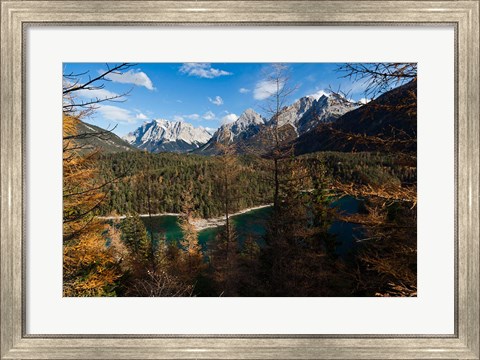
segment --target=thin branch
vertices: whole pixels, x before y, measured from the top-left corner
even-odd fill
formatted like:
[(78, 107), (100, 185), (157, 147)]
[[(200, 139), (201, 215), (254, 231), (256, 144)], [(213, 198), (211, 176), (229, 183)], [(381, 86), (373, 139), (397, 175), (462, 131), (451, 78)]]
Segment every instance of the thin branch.
[(133, 64), (123, 63), (121, 64), (116, 66), (112, 68), (110, 68), (105, 72), (81, 85), (63, 90), (63, 95), (65, 95), (69, 93), (83, 89), (89, 89), (89, 86), (95, 82), (101, 80), (109, 80), (104, 78), (111, 73), (119, 73), (116, 71), (125, 70), (135, 65)]

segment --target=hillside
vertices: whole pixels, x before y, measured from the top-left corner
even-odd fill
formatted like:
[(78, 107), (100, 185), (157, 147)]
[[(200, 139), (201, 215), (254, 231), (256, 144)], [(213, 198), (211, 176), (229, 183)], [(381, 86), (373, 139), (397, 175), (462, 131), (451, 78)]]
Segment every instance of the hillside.
[(82, 151), (90, 151), (95, 149), (99, 149), (104, 153), (114, 153), (137, 150), (135, 148), (123, 140), (118, 136), (112, 132), (108, 131), (97, 126), (80, 121), (78, 124), (77, 129), (79, 136), (76, 140), (79, 145), (83, 147)]
[(415, 80), (409, 83), (389, 91), (365, 105), (349, 112), (340, 117), (333, 123), (319, 125), (313, 130), (302, 135), (293, 143), (296, 154), (301, 154), (322, 151), (399, 151), (412, 152), (416, 151), (416, 139), (417, 125), (416, 104), (417, 84)]

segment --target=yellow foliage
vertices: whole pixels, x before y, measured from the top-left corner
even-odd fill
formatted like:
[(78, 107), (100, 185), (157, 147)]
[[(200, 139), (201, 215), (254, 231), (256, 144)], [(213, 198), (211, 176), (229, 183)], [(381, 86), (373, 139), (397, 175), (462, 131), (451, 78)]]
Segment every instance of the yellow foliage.
[(95, 209), (106, 196), (100, 191), (101, 187), (95, 179), (96, 172), (95, 153), (83, 154), (79, 152), (80, 146), (75, 143), (76, 131), (79, 120), (69, 116), (64, 115), (63, 132), (63, 201), (64, 205), (63, 220), (63, 261), (64, 296), (104, 296), (113, 295), (113, 289), (116, 281), (121, 275), (113, 250), (106, 247), (105, 238), (102, 234), (106, 227), (95, 216)]
[(64, 278), (64, 282), (63, 286), (64, 292), (64, 296), (104, 296), (109, 295), (108, 290), (115, 282), (120, 277), (113, 254), (105, 245), (105, 240), (100, 234), (88, 233), (81, 236), (74, 245), (66, 245), (63, 252), (64, 258), (63, 264)]
[(63, 134), (64, 140), (63, 163), (63, 193), (64, 211), (63, 216), (64, 230), (64, 242), (76, 237), (80, 232), (93, 231), (99, 231), (99, 223), (94, 220), (94, 210), (100, 203), (104, 199), (105, 195), (98, 190), (100, 186), (96, 180), (95, 153), (91, 153), (84, 155), (80, 154), (75, 143), (76, 127), (79, 120), (69, 116), (64, 116), (64, 125)]

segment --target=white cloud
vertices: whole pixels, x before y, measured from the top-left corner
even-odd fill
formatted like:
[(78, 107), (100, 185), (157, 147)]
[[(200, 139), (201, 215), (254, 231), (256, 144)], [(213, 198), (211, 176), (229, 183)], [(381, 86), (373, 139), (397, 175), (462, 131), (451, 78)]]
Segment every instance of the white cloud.
[(108, 120), (123, 123), (134, 123), (138, 120), (135, 114), (134, 114), (129, 110), (121, 108), (116, 106), (108, 105), (99, 105), (97, 110), (105, 120)]
[(146, 115), (140, 112), (136, 114), (135, 118), (139, 120), (146, 120), (149, 118)]
[(372, 100), (368, 98), (362, 98), (358, 100), (359, 103), (366, 104)]
[(200, 115), (195, 113), (187, 115), (183, 115), (183, 117), (191, 120), (198, 120), (200, 117)]
[(329, 97), (330, 95), (330, 93), (329, 92), (324, 90), (325, 89), (321, 89), (312, 94), (308, 95), (308, 97), (311, 97), (317, 99), (317, 100), (323, 96), (325, 96)]
[(232, 73), (223, 70), (212, 68), (209, 63), (185, 63), (180, 67), (179, 71), (190, 76), (196, 76), (202, 78), (208, 78), (210, 79), (222, 76), (232, 75)]
[(221, 121), (223, 125), (224, 124), (225, 124), (233, 122), (237, 120), (238, 118), (238, 116), (236, 114), (232, 113), (223, 117)]
[(208, 120), (212, 120), (216, 118), (215, 114), (211, 111), (207, 111), (202, 117), (203, 119)]
[(268, 98), (274, 94), (278, 90), (282, 90), (284, 83), (282, 82), (278, 83), (279, 87), (277, 90), (277, 85), (276, 81), (270, 80), (262, 80), (257, 83), (255, 87), (253, 95), (255, 100), (264, 100)]
[(199, 126), (199, 129), (202, 129), (206, 131), (211, 135), (213, 135), (213, 133), (217, 130), (216, 128), (208, 127)]
[(174, 122), (175, 121), (183, 121), (186, 119), (193, 120), (197, 120), (201, 117), (199, 116), (201, 115), (194, 113), (191, 114), (175, 115), (173, 117)]
[(143, 86), (149, 90), (155, 90), (152, 82), (148, 76), (143, 72), (139, 69), (135, 70), (136, 69), (132, 69), (128, 71), (123, 73), (111, 73), (105, 76), (106, 79), (115, 82), (120, 83), (133, 84), (137, 86)]
[(224, 103), (222, 98), (219, 96), (217, 96), (213, 99), (209, 97), (208, 98), (209, 101), (215, 105), (219, 106), (223, 104)]
[(217, 129), (215, 128), (208, 127), (204, 127), (205, 130), (212, 135), (214, 134)]
[(118, 97), (120, 95), (118, 94), (110, 91), (102, 88), (103, 89), (91, 89), (93, 90), (85, 89), (76, 90), (72, 93), (82, 98), (87, 99), (98, 99), (100, 100), (110, 98)]
[(250, 92), (252, 90), (245, 88), (240, 88), (239, 91), (240, 93), (245, 94)]

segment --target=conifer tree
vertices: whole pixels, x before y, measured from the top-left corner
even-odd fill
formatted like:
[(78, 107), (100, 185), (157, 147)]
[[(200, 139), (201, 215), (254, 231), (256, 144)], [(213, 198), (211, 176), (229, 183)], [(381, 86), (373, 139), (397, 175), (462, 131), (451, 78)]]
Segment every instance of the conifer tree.
[(234, 226), (231, 217), (232, 209), (238, 201), (238, 181), (240, 170), (232, 145), (229, 142), (231, 135), (228, 129), (226, 129), (224, 138), (217, 146), (220, 151), (219, 161), (221, 162), (220, 169), (217, 178), (220, 197), (222, 202), (224, 211), (225, 225), (217, 236), (210, 255), (210, 261), (212, 268), (214, 281), (216, 282), (219, 289), (219, 293), (224, 296), (233, 296), (237, 295), (238, 271), (238, 241)]
[(133, 255), (135, 257), (142, 262), (146, 262), (153, 257), (151, 251), (152, 247), (151, 240), (148, 235), (144, 224), (138, 214), (136, 214), (131, 216), (127, 216), (123, 221), (121, 225), (121, 229), (122, 233), (121, 237), (123, 241)]
[[(63, 163), (63, 198), (64, 202), (63, 217), (63, 291), (65, 296), (105, 296), (114, 295), (116, 282), (121, 274), (111, 250), (106, 247), (105, 239), (101, 235), (106, 227), (95, 216), (95, 211), (105, 196), (100, 190), (101, 188), (95, 179), (97, 170), (94, 160), (95, 154), (80, 155), (76, 147), (75, 142), (71, 140), (64, 140)], [(77, 133), (78, 120), (73, 117), (64, 115), (63, 119), (64, 123), (64, 139), (73, 136)]]
[(211, 245), (212, 249), (210, 253), (210, 259), (213, 275), (213, 279), (217, 286), (219, 296), (234, 296), (238, 295), (239, 265), (239, 251), (238, 247), (237, 236), (231, 222), (227, 225), (223, 226), (222, 231), (216, 236), (214, 244)]
[(240, 296), (249, 296), (264, 295), (261, 284), (259, 280), (260, 274), (260, 257), (261, 249), (256, 240), (251, 234), (248, 234), (243, 244), (242, 249), (239, 255), (239, 262), (238, 269), (239, 273), (238, 288), (238, 292)]
[(80, 91), (101, 89), (105, 86), (99, 83), (106, 80), (106, 76), (111, 73), (120, 73), (132, 66), (128, 64), (119, 64), (109, 68), (105, 71), (83, 83), (80, 78), (83, 74), (64, 74), (63, 81), (62, 101), (63, 117), (63, 234), (64, 266), (63, 271), (64, 283), (63, 287), (65, 296), (99, 296), (114, 295), (116, 281), (121, 277), (121, 272), (111, 249), (108, 249), (102, 234), (105, 230), (105, 225), (96, 218), (96, 214), (107, 196), (103, 191), (108, 183), (99, 181), (97, 161), (99, 153), (95, 150), (89, 149), (79, 140), (89, 137), (101, 137), (110, 131), (99, 133), (79, 134), (77, 129), (81, 118), (95, 111), (99, 103), (109, 101), (122, 101), (127, 93), (99, 98), (93, 98), (85, 101), (76, 96)]
[(194, 210), (195, 206), (192, 193), (193, 191), (193, 184), (190, 184), (188, 191), (183, 194), (183, 200), (182, 215), (179, 220), (183, 237), (180, 243), (183, 251), (180, 264), (182, 277), (184, 280), (194, 281), (205, 267), (202, 250), (201, 246), (198, 241), (198, 234), (193, 224), (195, 214)]

